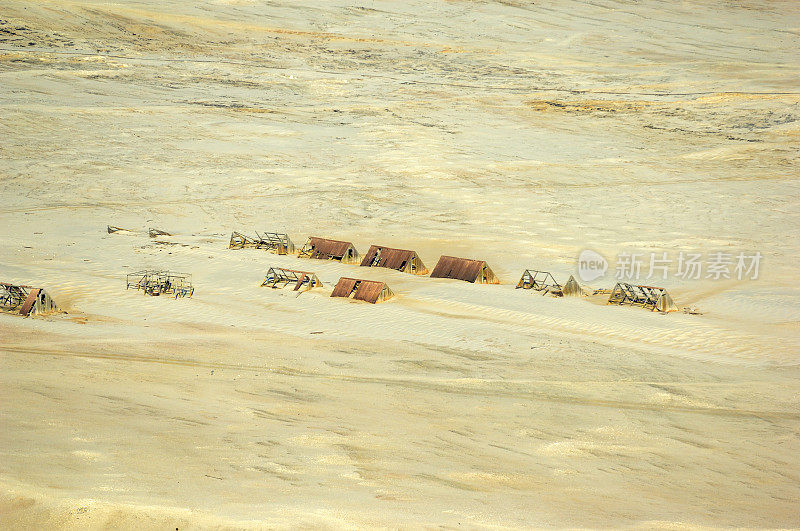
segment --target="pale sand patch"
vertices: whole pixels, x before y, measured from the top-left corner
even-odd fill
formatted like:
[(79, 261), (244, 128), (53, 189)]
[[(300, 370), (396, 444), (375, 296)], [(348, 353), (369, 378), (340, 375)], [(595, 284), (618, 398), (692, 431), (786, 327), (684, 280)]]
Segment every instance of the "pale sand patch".
[[(91, 1), (11, 2), (0, 8), (0, 166), (0, 280), (44, 286), (69, 314), (27, 319), (0, 314), (0, 522), (11, 528), (583, 527), (796, 527), (799, 521), (800, 293), (796, 287), (800, 217), (797, 136), (798, 15), (791, 2), (598, 4), (566, 2), (382, 2), (374, 4), (221, 1), (121, 6)], [(620, 251), (764, 253), (759, 281), (664, 281), (679, 305), (696, 304), (705, 315), (659, 314), (604, 305), (603, 297), (562, 301), (513, 288), (524, 268), (541, 268), (566, 281), (584, 247), (612, 258)], [(299, 247), (309, 234), (351, 240), (362, 253), (373, 243), (415, 250), (431, 270), (441, 254), (485, 259), (504, 283), (490, 287), (226, 247), (231, 230), (288, 232)], [(193, 299), (152, 298), (124, 289), (124, 274), (148, 267), (191, 272), (197, 289)], [(382, 280), (397, 296), (377, 307), (328, 297), (341, 275)], [(258, 287), (270, 265), (316, 271), (326, 288), (301, 294)], [(165, 229), (175, 236), (150, 239), (147, 228)], [(108, 224), (130, 230), (107, 235)], [(612, 287), (610, 275), (594, 287)]]

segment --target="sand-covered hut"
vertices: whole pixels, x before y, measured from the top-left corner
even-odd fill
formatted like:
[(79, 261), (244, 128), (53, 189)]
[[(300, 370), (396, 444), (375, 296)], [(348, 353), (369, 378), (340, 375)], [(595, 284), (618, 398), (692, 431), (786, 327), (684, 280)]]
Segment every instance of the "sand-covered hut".
[(526, 269), (523, 273), (515, 289), (529, 289), (541, 292), (544, 294), (550, 294), (554, 296), (562, 296), (562, 287), (549, 272), (529, 269)]
[(255, 238), (238, 232), (232, 232), (229, 244), (230, 249), (256, 248), (270, 250), (281, 255), (292, 254), (296, 251), (294, 244), (287, 234), (283, 233), (270, 232), (266, 232), (262, 235), (257, 232)]
[(383, 267), (397, 270), (403, 272), (420, 275), (426, 275), (428, 271), (424, 264), (415, 251), (372, 245), (361, 262), (361, 266), (376, 267)]
[(43, 314), (58, 311), (58, 308), (52, 298), (44, 289), (23, 285), (18, 285), (7, 283), (0, 283), (0, 306), (3, 310), (17, 312), (21, 315), (26, 316), (37, 314)]
[(677, 311), (679, 311), (679, 309), (672, 299), (669, 293), (664, 289), (659, 296), (655, 306), (655, 311), (658, 311), (662, 313), (667, 313)]
[(276, 267), (270, 267), (264, 280), (260, 286), (267, 286), (276, 289), (284, 288), (288, 285), (293, 285), (293, 291), (298, 291), (302, 289), (306, 291), (316, 287), (322, 287), (322, 283), (315, 273)]
[(432, 278), (447, 278), (463, 280), (471, 283), (494, 284), (500, 284), (499, 280), (485, 261), (453, 257), (449, 256), (441, 256), (431, 275)]
[(586, 294), (583, 289), (573, 276), (571, 275), (566, 283), (562, 287), (562, 295), (566, 297), (571, 296), (582, 296)]
[(618, 282), (615, 286), (610, 295), (607, 304), (638, 306), (654, 311), (666, 313), (678, 310), (671, 297), (665, 288), (652, 286), (627, 284), (629, 283)]
[(317, 259), (330, 260), (336, 260), (341, 262), (354, 264), (359, 262), (359, 254), (351, 242), (340, 241), (310, 236), (308, 240), (300, 251), (298, 256)]
[(335, 287), (330, 297), (338, 297), (351, 298), (364, 301), (373, 304), (384, 301), (392, 297), (393, 293), (384, 282), (343, 277), (342, 276)]

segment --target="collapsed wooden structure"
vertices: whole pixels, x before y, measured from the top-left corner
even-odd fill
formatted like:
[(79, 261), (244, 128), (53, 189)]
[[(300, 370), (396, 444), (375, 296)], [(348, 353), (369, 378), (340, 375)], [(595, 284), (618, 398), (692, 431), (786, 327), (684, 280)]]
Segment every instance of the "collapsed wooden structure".
[(542, 295), (549, 294), (556, 296), (563, 296), (562, 286), (554, 279), (551, 273), (543, 271), (525, 269), (516, 287), (518, 289), (530, 289), (541, 292)]
[(149, 238), (154, 238), (160, 236), (172, 236), (172, 234), (165, 231), (153, 228), (149, 228), (148, 234), (149, 233)]
[(499, 280), (494, 273), (489, 267), (485, 261), (468, 259), (446, 256), (441, 256), (430, 276), (433, 278), (447, 278), (463, 280), (471, 283), (494, 284), (500, 284)]
[(341, 277), (334, 288), (331, 297), (342, 297), (365, 301), (373, 304), (384, 301), (392, 297), (393, 293), (384, 282)]
[(371, 267), (381, 267), (393, 269), (403, 272), (420, 275), (426, 275), (428, 271), (424, 264), (415, 251), (391, 248), (382, 246), (372, 245), (364, 257), (360, 265)]
[(191, 297), (194, 291), (190, 274), (173, 272), (164, 270), (143, 270), (137, 272), (126, 274), (126, 289), (134, 289), (143, 291), (145, 294), (153, 296), (168, 295), (173, 295), (176, 299), (180, 297)]
[(294, 284), (293, 291), (298, 291), (305, 286), (304, 292), (316, 287), (324, 286), (315, 273), (274, 267), (270, 267), (264, 280), (261, 285), (277, 289), (281, 289), (290, 284)]
[(612, 304), (638, 306), (654, 311), (665, 313), (678, 310), (672, 299), (665, 288), (650, 286), (627, 284), (629, 283), (618, 282), (611, 292), (607, 304)]
[(229, 248), (234, 249), (250, 248), (265, 249), (273, 251), (280, 255), (293, 254), (295, 251), (295, 246), (287, 234), (283, 233), (266, 232), (262, 235), (257, 232), (255, 238), (243, 234), (238, 232), (233, 232), (230, 239)]
[(351, 242), (340, 241), (316, 237), (310, 237), (301, 249), (299, 253), (299, 257), (304, 257), (327, 260), (335, 260), (347, 263), (354, 264), (358, 262), (359, 254)]
[(18, 285), (7, 283), (0, 283), (0, 309), (7, 311), (18, 312), (20, 315), (27, 316), (35, 314), (41, 314), (58, 311), (58, 307), (47, 292), (41, 288), (36, 288), (25, 285)]

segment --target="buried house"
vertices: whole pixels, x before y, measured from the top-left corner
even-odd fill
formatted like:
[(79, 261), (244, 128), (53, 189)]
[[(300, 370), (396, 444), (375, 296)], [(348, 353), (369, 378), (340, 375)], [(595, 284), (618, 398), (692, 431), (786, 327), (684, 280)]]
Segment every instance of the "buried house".
[(158, 229), (153, 228), (149, 228), (148, 233), (150, 238), (155, 238), (161, 236), (172, 236), (172, 234), (168, 232)]
[(383, 267), (397, 270), (403, 272), (420, 275), (424, 275), (429, 272), (415, 251), (391, 248), (381, 246), (371, 245), (360, 265), (371, 267)]
[(562, 287), (554, 278), (550, 272), (526, 269), (523, 273), (515, 289), (530, 289), (541, 292), (543, 294), (550, 294), (554, 296), (562, 296)]
[(468, 259), (446, 256), (441, 256), (431, 275), (431, 278), (447, 278), (463, 280), (471, 283), (492, 284), (499, 284), (500, 282), (485, 261)]
[(385, 301), (393, 296), (392, 292), (384, 282), (341, 277), (331, 293), (331, 297), (337, 297), (352, 298), (374, 304)]
[(571, 274), (568, 280), (562, 287), (562, 295), (566, 297), (573, 296), (582, 296), (587, 295), (585, 291)]
[(175, 299), (183, 297), (193, 297), (194, 291), (190, 274), (173, 272), (164, 270), (144, 270), (126, 274), (126, 289), (141, 290), (144, 294), (154, 296), (168, 295), (173, 296)]
[(24, 285), (17, 285), (6, 283), (0, 283), (0, 309), (8, 311), (17, 312), (21, 315), (26, 316), (54, 312), (58, 311), (58, 307), (47, 292), (42, 289)]
[(652, 311), (658, 311), (662, 313), (667, 313), (679, 310), (665, 288), (650, 286), (627, 284), (629, 283), (618, 282), (615, 286), (610, 295), (607, 304), (639, 306)]
[(537, 270), (525, 270), (522, 275), (516, 287), (518, 289), (528, 289), (538, 291), (544, 295), (549, 294), (556, 297), (582, 296), (586, 295), (585, 291), (575, 279), (572, 274), (564, 285), (559, 284), (554, 278), (551, 273)]
[(299, 252), (299, 257), (304, 257), (327, 260), (336, 260), (345, 263), (354, 264), (358, 262), (359, 255), (352, 243), (343, 241), (333, 240), (315, 237), (310, 237)]
[(281, 289), (291, 284), (293, 285), (293, 291), (298, 291), (302, 288), (307, 291), (315, 287), (322, 287), (323, 285), (315, 273), (310, 272), (274, 267), (270, 267), (264, 280), (261, 285), (270, 287), (274, 289)]
[(253, 248), (270, 250), (280, 255), (293, 254), (295, 251), (295, 247), (288, 235), (284, 233), (266, 232), (262, 235), (256, 232), (256, 237), (251, 237), (238, 232), (232, 232), (228, 248), (233, 249)]

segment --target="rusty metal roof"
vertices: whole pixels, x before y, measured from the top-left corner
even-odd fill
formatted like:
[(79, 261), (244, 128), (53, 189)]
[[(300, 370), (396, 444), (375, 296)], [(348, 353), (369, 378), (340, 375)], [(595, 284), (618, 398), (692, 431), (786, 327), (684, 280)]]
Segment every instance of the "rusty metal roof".
[(354, 299), (374, 303), (378, 302), (385, 288), (389, 294), (392, 294), (384, 282), (342, 277), (335, 286), (333, 291), (330, 297), (349, 297), (355, 289)]
[(347, 252), (348, 248), (353, 247), (353, 243), (343, 241), (333, 240), (315, 237), (310, 237), (309, 242), (312, 248), (310, 256), (313, 258), (342, 258)]
[(353, 289), (356, 285), (357, 279), (342, 277), (338, 281), (331, 294), (331, 297), (347, 297), (351, 294)]
[(485, 261), (460, 258), (448, 256), (441, 256), (430, 276), (433, 278), (447, 278), (463, 280), (469, 282), (475, 282), (479, 277), (483, 269), (487, 265)]
[(35, 304), (39, 295), (42, 290), (39, 288), (35, 288), (30, 291), (22, 307), (19, 312), (22, 315), (27, 317), (30, 314), (34, 304)]
[[(362, 261), (361, 266), (374, 266), (396, 269), (402, 269), (415, 258), (418, 258), (416, 251), (391, 248), (382, 246), (372, 245)], [(380, 260), (378, 264), (373, 264), (374, 259), (380, 250)]]

